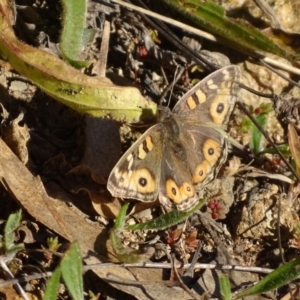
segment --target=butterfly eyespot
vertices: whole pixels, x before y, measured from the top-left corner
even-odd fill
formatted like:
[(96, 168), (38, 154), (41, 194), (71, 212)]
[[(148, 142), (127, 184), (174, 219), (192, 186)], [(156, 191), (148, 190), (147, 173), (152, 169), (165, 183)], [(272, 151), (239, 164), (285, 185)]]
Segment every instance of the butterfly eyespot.
[(208, 173), (211, 171), (211, 167), (208, 163), (207, 161), (203, 161), (203, 162), (197, 165), (195, 170), (194, 172), (193, 179), (193, 183), (196, 184), (203, 182), (206, 178)]
[(210, 166), (214, 166), (217, 162), (221, 154), (220, 151), (221, 151), (219, 142), (216, 141), (211, 139), (207, 139), (204, 144), (203, 147), (203, 154), (205, 159), (208, 163)]
[(226, 120), (227, 115), (229, 110), (229, 103), (227, 99), (224, 99), (224, 96), (218, 95), (212, 100), (212, 102), (210, 108), (210, 115), (214, 123), (219, 124), (223, 124)]
[(153, 193), (156, 189), (156, 183), (155, 179), (149, 171), (145, 168), (141, 169), (139, 169), (134, 172), (133, 173), (130, 179), (130, 185), (129, 189), (134, 190), (135, 190), (140, 193)]
[(184, 201), (193, 196), (194, 196), (195, 192), (194, 187), (190, 184), (186, 182), (184, 182), (182, 186), (180, 188), (180, 192), (182, 201)]
[(139, 180), (139, 184), (144, 187), (147, 185), (147, 179), (145, 178), (140, 178)]
[(176, 203), (180, 203), (182, 201), (179, 188), (174, 181), (175, 180), (169, 179), (166, 182), (166, 193), (168, 197)]
[(216, 112), (220, 114), (224, 111), (224, 104), (223, 103), (219, 103), (217, 107)]

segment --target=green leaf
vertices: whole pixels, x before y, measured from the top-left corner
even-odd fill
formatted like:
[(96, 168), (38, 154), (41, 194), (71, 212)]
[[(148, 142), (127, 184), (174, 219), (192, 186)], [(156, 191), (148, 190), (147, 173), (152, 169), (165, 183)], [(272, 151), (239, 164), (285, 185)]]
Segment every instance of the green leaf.
[(4, 231), (4, 246), (6, 250), (10, 249), (13, 245), (14, 246), (15, 235), (15, 231), (18, 227), (19, 226), (21, 221), (22, 212), (20, 209), (18, 212), (11, 214), (10, 215), (6, 223)]
[(129, 225), (124, 228), (127, 230), (161, 230), (172, 226), (178, 224), (178, 223), (183, 221), (186, 219), (196, 211), (200, 209), (206, 202), (206, 200), (202, 200), (191, 210), (186, 212), (175, 210), (172, 211), (148, 222), (137, 224)]
[(147, 251), (146, 253), (129, 247), (125, 247), (122, 243), (122, 242), (118, 235), (118, 231), (112, 230), (110, 234), (110, 240), (116, 257), (120, 262), (127, 263), (137, 263), (147, 261), (152, 254), (148, 255)]
[(45, 291), (43, 299), (46, 300), (56, 300), (59, 288), (60, 282), (61, 270), (59, 266), (53, 273), (51, 277), (48, 281)]
[(296, 60), (298, 55), (297, 54), (288, 52), (280, 47), (269, 38), (249, 24), (241, 21), (227, 18), (222, 7), (217, 5), (211, 1), (187, 0), (183, 1), (179, 0), (162, 0), (167, 6), (178, 13), (198, 27), (202, 28), (215, 35), (225, 44), (235, 49), (254, 56), (259, 57), (268, 53), (272, 53), (290, 60)]
[(296, 130), (292, 124), (289, 124), (288, 127), (288, 141), (290, 148), (291, 153), (296, 165), (296, 170), (299, 175), (300, 173), (300, 143), (298, 135)]
[(249, 296), (265, 293), (272, 290), (289, 283), (300, 275), (300, 258), (298, 258), (281, 266), (269, 274), (252, 287), (236, 295), (235, 295), (233, 299), (239, 299), (244, 297)]
[(123, 245), (121, 240), (119, 236), (120, 230), (122, 230), (124, 227), (126, 217), (126, 213), (129, 205), (129, 203), (125, 203), (122, 207), (115, 221), (115, 224), (113, 229), (111, 230), (110, 235), (110, 240), (117, 259), (121, 262), (126, 263), (137, 263), (145, 260), (145, 258), (143, 254), (139, 251)]
[(129, 204), (130, 203), (125, 203), (121, 208), (117, 217), (115, 221), (114, 228), (114, 230), (119, 230), (124, 228), (124, 226), (126, 218), (126, 214)]
[[(291, 155), (291, 153), (289, 145), (285, 144), (281, 145), (277, 145), (278, 150), (287, 158), (289, 158)], [(272, 147), (268, 148), (265, 148), (262, 152), (261, 150), (260, 154), (268, 153), (273, 154), (277, 154), (277, 151)]]
[(114, 119), (129, 122), (149, 121), (154, 119), (157, 107), (155, 103), (149, 101), (142, 97), (138, 89), (130, 87), (119, 87), (112, 84), (108, 79), (104, 78), (90, 77), (73, 68), (58, 58), (48, 53), (32, 47), (19, 41), (14, 34), (11, 23), (11, 17), (13, 14), (12, 7), (7, 0), (0, 0), (0, 54), (11, 66), (15, 70), (23, 76), (30, 80), (43, 91), (58, 101), (70, 107), (79, 112), (91, 115), (95, 117), (110, 117)]
[[(141, 253), (141, 251), (133, 249), (129, 247), (124, 247), (121, 240), (119, 236), (120, 230), (122, 230), (124, 227), (126, 216), (126, 212), (128, 208), (129, 204), (127, 203), (123, 205), (115, 222), (114, 227), (110, 234), (110, 240), (116, 256), (119, 261), (126, 263), (136, 263), (140, 262), (145, 261), (152, 255), (151, 248), (148, 248), (148, 251)], [(183, 221), (200, 208), (206, 202), (202, 199), (196, 207), (191, 210), (187, 212), (173, 211), (148, 222), (140, 224), (126, 226), (124, 230), (158, 230), (170, 227), (182, 221)]]
[(63, 27), (61, 32), (60, 43), (60, 48), (64, 58), (67, 61), (73, 66), (77, 68), (82, 68), (88, 66), (89, 62), (79, 60), (80, 55), (84, 47), (89, 40), (87, 37), (91, 38), (91, 31), (86, 31), (85, 28), (86, 20), (87, 0), (63, 0), (62, 3), (63, 9), (63, 13), (62, 17)]
[(221, 275), (219, 279), (220, 284), (220, 288), (221, 296), (222, 300), (230, 300), (231, 298), (231, 290), (230, 283), (228, 275)]
[(58, 251), (58, 250), (62, 244), (61, 245), (58, 241), (58, 237), (56, 235), (55, 237), (51, 237), (47, 238), (47, 243), (49, 250), (54, 251)]
[[(264, 137), (260, 130), (257, 128), (255, 124), (251, 123), (250, 138), (249, 145), (251, 150), (256, 154), (257, 154), (263, 150), (264, 146)], [(265, 128), (266, 124), (267, 124), (268, 116), (266, 113), (262, 113), (256, 117), (256, 121), (260, 124), (262, 128)]]
[(148, 248), (148, 251), (141, 252), (141, 251), (127, 247), (124, 246), (119, 236), (120, 232), (124, 227), (126, 217), (126, 213), (129, 205), (129, 203), (125, 203), (127, 204), (123, 205), (115, 222), (114, 228), (111, 230), (110, 235), (110, 241), (113, 249), (115, 253), (116, 257), (120, 262), (127, 263), (137, 263), (141, 262), (146, 261), (152, 256), (154, 252), (153, 252), (151, 247)]
[(84, 300), (83, 293), (83, 285), (82, 262), (81, 253), (78, 241), (74, 241), (71, 245), (67, 252), (65, 253), (60, 265), (63, 278), (65, 282), (69, 292), (71, 296), (74, 300)]
[(10, 258), (14, 258), (16, 254), (20, 251), (24, 249), (24, 244), (20, 243), (21, 244), (13, 245), (9, 246), (6, 250), (5, 254)]

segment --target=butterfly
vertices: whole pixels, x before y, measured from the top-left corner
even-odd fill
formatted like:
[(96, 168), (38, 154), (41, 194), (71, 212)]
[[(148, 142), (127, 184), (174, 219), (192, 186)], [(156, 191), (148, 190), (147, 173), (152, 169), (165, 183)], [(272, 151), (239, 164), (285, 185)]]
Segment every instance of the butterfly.
[(228, 152), (228, 144), (224, 131), (227, 127), (231, 115), (237, 100), (241, 71), (239, 67), (230, 65), (216, 71), (205, 78), (188, 91), (177, 103), (171, 111), (167, 106), (159, 110), (158, 123), (147, 130), (126, 152), (117, 163), (109, 175), (107, 188), (114, 197), (130, 198), (145, 202), (152, 202), (159, 198), (161, 204), (168, 209), (175, 208), (182, 211), (187, 211), (194, 207), (199, 201), (197, 193), (208, 183), (216, 177), (219, 170), (226, 160)]

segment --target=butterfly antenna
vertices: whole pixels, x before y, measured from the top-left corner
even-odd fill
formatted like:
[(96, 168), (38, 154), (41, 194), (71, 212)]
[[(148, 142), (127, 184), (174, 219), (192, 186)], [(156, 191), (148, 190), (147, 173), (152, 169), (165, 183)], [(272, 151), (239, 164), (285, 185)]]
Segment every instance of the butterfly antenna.
[(173, 90), (175, 85), (181, 77), (183, 73), (185, 70), (185, 68), (181, 66), (177, 66), (174, 75), (174, 80), (166, 87), (161, 96), (159, 102), (159, 106), (163, 106), (163, 102), (166, 97), (167, 93), (170, 92), (170, 95), (167, 106), (171, 105), (170, 104), (171, 98), (172, 93), (173, 95)]
[[(181, 77), (180, 70), (184, 68), (179, 69), (181, 68), (177, 65), (176, 68), (174, 75), (174, 78), (172, 84), (171, 82), (171, 86), (169, 98), (167, 105), (169, 107), (171, 100), (171, 96), (172, 96), (175, 84), (178, 82), (179, 78)], [(180, 74), (180, 77), (178, 76)]]

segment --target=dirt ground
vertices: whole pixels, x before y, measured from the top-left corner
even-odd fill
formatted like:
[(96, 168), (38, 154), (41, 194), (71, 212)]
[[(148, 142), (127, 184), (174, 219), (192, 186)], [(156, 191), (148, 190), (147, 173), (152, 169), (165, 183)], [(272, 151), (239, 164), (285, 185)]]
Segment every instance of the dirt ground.
[[(183, 223), (158, 231), (124, 231), (121, 238), (126, 247), (151, 252), (152, 256), (146, 259), (151, 267), (137, 268), (114, 267), (110, 264), (84, 273), (85, 299), (165, 299), (166, 295), (174, 299), (221, 299), (217, 278), (224, 272), (230, 276), (233, 291), (260, 280), (264, 269), (275, 269), (285, 261), (290, 261), (299, 255), (300, 244), (299, 215), (299, 189), (291, 172), (266, 139), (259, 136), (255, 139), (252, 124), (237, 104), (229, 121), (227, 133), (232, 142), (228, 142), (230, 150), (226, 161), (216, 177), (201, 192), (199, 196), (207, 199), (206, 206)], [(1, 144), (0, 159), (2, 182), (1, 186), (0, 225), (2, 235), (7, 217), (18, 209), (23, 208), (22, 223), (17, 232), (16, 242), (26, 245), (10, 265), (16, 278), (54, 270), (69, 243), (78, 239), (85, 264), (118, 263), (109, 241), (109, 234), (123, 202), (111, 196), (106, 187), (108, 176), (120, 157), (140, 135), (154, 123), (131, 124), (110, 118), (95, 118), (79, 113), (55, 100), (25, 77), (13, 70), (5, 60), (0, 63)], [(94, 37), (84, 48), (80, 58), (91, 63), (82, 72), (89, 76), (104, 76), (99, 53), (103, 40), (105, 20), (110, 26), (107, 60), (104, 73), (115, 85), (136, 87), (146, 99), (173, 107), (180, 97), (197, 82), (209, 74), (207, 67), (195, 64), (192, 57), (181, 51), (153, 29), (151, 25), (137, 13), (118, 6), (89, 1), (86, 27), (94, 29)], [(284, 95), (299, 99), (299, 88), (290, 83), (248, 56), (223, 44), (208, 41), (184, 32), (180, 28), (169, 26), (169, 30), (195, 50), (220, 66), (233, 64), (242, 68), (241, 83), (261, 93)], [(18, 0), (16, 4), (16, 22), (14, 29), (16, 36), (25, 43), (62, 59), (59, 46), (62, 23), (62, 7), (57, 1)], [(266, 132), (277, 145), (287, 145), (287, 132), (278, 118), (280, 109), (273, 109), (274, 101), (240, 88), (238, 99), (256, 119), (263, 114)], [(270, 22), (256, 5), (250, 2), (220, 1), (229, 15), (246, 19), (262, 31), (268, 31)], [(299, 1), (273, 1), (273, 9), (287, 32), (300, 33), (298, 17), (295, 12)], [(158, 201), (146, 203), (131, 200), (128, 224), (143, 222), (157, 217), (164, 212)], [(32, 299), (42, 299), (47, 279), (43, 278), (21, 283)], [(280, 299), (298, 286), (296, 282), (266, 295), (267, 299)], [(180, 264), (197, 263), (194, 269), (178, 268), (178, 274), (159, 266), (171, 262)], [(245, 271), (225, 271), (209, 268), (213, 264), (245, 266)], [(62, 246), (54, 253), (48, 251), (47, 238), (57, 236)], [(11, 286), (0, 287), (1, 299), (11, 299), (17, 295)], [(178, 81), (161, 101), (161, 96), (181, 68), (185, 69)], [(68, 293), (62, 283), (59, 299), (69, 299)], [(282, 70), (287, 77), (299, 82), (299, 76)], [(295, 167), (292, 154), (286, 150), (285, 157)], [(291, 117), (298, 118), (297, 106), (294, 111), (289, 111)], [(151, 10), (167, 11), (152, 3)], [(282, 64), (291, 65), (284, 58), (275, 58)], [(257, 142), (258, 154), (253, 151), (253, 142)], [(253, 272), (252, 267), (261, 268), (262, 272)], [(263, 299), (259, 296), (248, 299)], [(179, 283), (178, 276), (184, 281)]]

